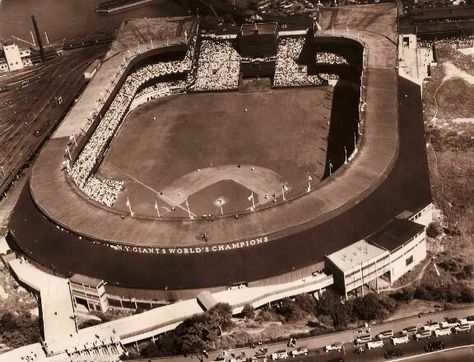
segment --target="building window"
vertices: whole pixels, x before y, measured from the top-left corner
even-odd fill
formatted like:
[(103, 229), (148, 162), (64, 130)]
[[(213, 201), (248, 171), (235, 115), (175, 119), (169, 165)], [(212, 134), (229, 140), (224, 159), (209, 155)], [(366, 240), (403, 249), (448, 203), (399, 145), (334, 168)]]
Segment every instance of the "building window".
[(406, 266), (407, 266), (413, 263), (413, 255), (411, 256), (410, 257), (406, 259)]

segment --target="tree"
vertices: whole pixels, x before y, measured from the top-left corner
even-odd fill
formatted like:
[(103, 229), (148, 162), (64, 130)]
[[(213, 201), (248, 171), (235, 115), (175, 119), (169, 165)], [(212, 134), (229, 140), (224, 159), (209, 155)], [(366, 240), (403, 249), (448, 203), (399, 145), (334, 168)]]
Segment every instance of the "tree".
[(35, 343), (40, 341), (40, 333), (37, 317), (33, 318), (29, 312), (24, 312), (18, 315), (7, 312), (0, 317), (0, 340), (6, 345), (12, 348), (16, 348), (25, 345)]
[(308, 314), (315, 314), (316, 310), (316, 302), (314, 298), (314, 297), (309, 294), (300, 294), (295, 297), (295, 302), (300, 308), (302, 310)]
[(255, 310), (253, 306), (249, 304), (245, 304), (243, 308), (242, 313), (241, 313), (244, 318), (249, 319), (253, 319), (255, 316)]
[(327, 289), (316, 304), (316, 310), (318, 314), (323, 315), (329, 316), (332, 320), (335, 328), (345, 328), (350, 321), (349, 310), (347, 305), (343, 305), (339, 296), (334, 292)]
[(438, 237), (442, 232), (443, 231), (442, 226), (435, 222), (432, 222), (428, 224), (426, 231), (427, 236), (434, 238)]
[(407, 287), (391, 295), (392, 298), (397, 301), (401, 301), (408, 302), (412, 300), (413, 300), (414, 295), (415, 291), (414, 288), (408, 287)]
[(142, 355), (147, 357), (172, 355), (181, 354), (189, 354), (200, 353), (204, 350), (210, 349), (214, 343), (224, 331), (232, 326), (232, 308), (227, 304), (220, 303), (202, 314), (194, 316), (184, 321), (178, 325), (176, 329), (159, 337), (153, 346), (147, 345), (142, 351)]
[(232, 310), (229, 304), (225, 303), (218, 303), (208, 311), (209, 317), (214, 320), (217, 324), (218, 328), (222, 330), (226, 330), (233, 326), (232, 319)]
[(304, 317), (304, 313), (300, 307), (294, 302), (290, 299), (288, 298), (284, 298), (281, 302), (279, 308), (278, 306), (277, 312), (283, 317), (286, 322), (296, 321), (301, 319)]
[(352, 301), (352, 307), (353, 315), (358, 319), (367, 321), (381, 318), (385, 315), (386, 311), (377, 294), (371, 293), (361, 298), (357, 298)]

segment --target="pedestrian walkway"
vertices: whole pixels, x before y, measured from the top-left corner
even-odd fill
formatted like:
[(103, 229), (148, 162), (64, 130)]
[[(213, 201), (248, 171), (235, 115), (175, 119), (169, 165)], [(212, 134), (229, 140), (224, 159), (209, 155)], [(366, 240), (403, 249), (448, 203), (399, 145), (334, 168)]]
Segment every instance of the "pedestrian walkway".
[(74, 317), (74, 313), (67, 279), (54, 276), (43, 271), (35, 267), (23, 259), (15, 259), (10, 261), (10, 266), (17, 279), (21, 282), (40, 293), (40, 298), (44, 337), (45, 343), (59, 335), (64, 335), (75, 334), (77, 330)]

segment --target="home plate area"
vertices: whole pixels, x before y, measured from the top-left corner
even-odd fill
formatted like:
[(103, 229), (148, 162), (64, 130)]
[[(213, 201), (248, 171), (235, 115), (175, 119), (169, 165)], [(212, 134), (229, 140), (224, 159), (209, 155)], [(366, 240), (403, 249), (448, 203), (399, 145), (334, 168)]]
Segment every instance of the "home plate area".
[(127, 180), (126, 191), (117, 204), (117, 209), (126, 210), (126, 200), (129, 200), (133, 212), (136, 216), (159, 217), (166, 218), (170, 217), (185, 218), (211, 218), (224, 215), (237, 215), (242, 212), (249, 211), (260, 208), (269, 203), (273, 204), (282, 199), (281, 190), (286, 183), (278, 174), (268, 168), (239, 164), (211, 167), (196, 170), (177, 179), (170, 185), (161, 190), (155, 190), (136, 179)]

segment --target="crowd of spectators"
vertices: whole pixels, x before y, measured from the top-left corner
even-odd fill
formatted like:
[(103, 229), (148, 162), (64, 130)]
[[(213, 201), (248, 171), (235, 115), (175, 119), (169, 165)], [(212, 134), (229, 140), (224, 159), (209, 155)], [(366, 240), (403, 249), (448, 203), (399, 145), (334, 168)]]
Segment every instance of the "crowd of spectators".
[(200, 53), (197, 62), (197, 68), (196, 77), (193, 90), (198, 91), (227, 90), (237, 89), (239, 84), (240, 62), (240, 54), (234, 49), (230, 40), (218, 39), (205, 39), (201, 41)]
[(155, 78), (189, 71), (192, 63), (192, 54), (190, 54), (194, 50), (190, 48), (183, 60), (175, 61), (168, 61), (151, 64), (142, 67), (134, 71), (126, 78), (106, 112), (100, 120), (95, 130), (72, 166), (68, 168), (68, 173), (72, 181), (90, 198), (104, 205), (111, 207), (114, 205), (120, 192), (123, 188), (123, 182), (114, 180), (102, 179), (97, 178), (93, 174), (98, 163), (101, 159), (116, 131), (127, 113), (132, 102), (136, 95), (139, 88), (145, 83)]
[(324, 64), (337, 65), (347, 65), (348, 61), (342, 56), (334, 53), (324, 52), (317, 52), (316, 55), (316, 63)]
[(132, 104), (131, 108), (134, 108), (133, 103), (137, 102), (136, 106), (137, 105), (150, 101), (154, 99), (181, 93), (185, 92), (186, 88), (186, 81), (181, 80), (179, 81), (163, 82), (159, 82), (155, 84), (146, 87), (140, 90), (136, 95)]
[(274, 86), (277, 87), (312, 86), (322, 85), (323, 81), (316, 75), (308, 75), (307, 70), (307, 66), (298, 64), (297, 61), (302, 51), (305, 40), (303, 37), (296, 38), (294, 37), (287, 37), (285, 38), (280, 38), (278, 47), (276, 63), (275, 67)]
[(440, 39), (426, 40), (419, 40), (416, 44), (420, 47), (432, 48), (434, 45), (447, 44), (452, 46), (458, 49), (460, 48), (473, 47), (474, 45), (474, 36), (461, 35), (463, 36), (459, 36), (445, 37)]
[(330, 81), (338, 81), (339, 79), (339, 75), (331, 73), (318, 73), (319, 77), (325, 80)]

